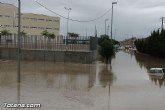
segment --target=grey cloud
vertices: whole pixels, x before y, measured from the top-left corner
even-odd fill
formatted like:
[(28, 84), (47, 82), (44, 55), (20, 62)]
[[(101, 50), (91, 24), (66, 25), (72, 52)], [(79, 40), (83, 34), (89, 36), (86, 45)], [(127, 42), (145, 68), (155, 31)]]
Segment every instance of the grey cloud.
[[(116, 28), (117, 32), (116, 35), (117, 39), (122, 40), (129, 37), (132, 37), (132, 34), (138, 37), (147, 37), (153, 29), (157, 29), (160, 28), (161, 24), (160, 18), (161, 16), (165, 16), (164, 11), (165, 13), (165, 1), (163, 0), (117, 0), (118, 4), (114, 6), (114, 31)], [(65, 6), (73, 8), (72, 9), (70, 13), (70, 17), (74, 19), (85, 20), (92, 19), (97, 17), (101, 15), (106, 11), (111, 8), (111, 4), (113, 0), (38, 0), (42, 3), (51, 9), (60, 14), (67, 17), (67, 12), (64, 8)], [(85, 35), (87, 30), (88, 35), (93, 35), (94, 33), (94, 29), (95, 25), (97, 25), (98, 35), (103, 34), (105, 33), (104, 26), (104, 22), (106, 18), (110, 18), (106, 25), (110, 25), (111, 12), (110, 14), (109, 12), (106, 16), (99, 20), (94, 22), (85, 23), (81, 23), (69, 21), (69, 31), (78, 33), (81, 35)], [(56, 16), (38, 5), (33, 1), (35, 0), (21, 0), (22, 2), (22, 10), (23, 12), (27, 12), (45, 14), (47, 15)], [(66, 32), (66, 20), (61, 18), (61, 33), (65, 34)], [(17, 5), (17, 0), (0, 0), (0, 2), (11, 3), (15, 3), (13, 4)]]

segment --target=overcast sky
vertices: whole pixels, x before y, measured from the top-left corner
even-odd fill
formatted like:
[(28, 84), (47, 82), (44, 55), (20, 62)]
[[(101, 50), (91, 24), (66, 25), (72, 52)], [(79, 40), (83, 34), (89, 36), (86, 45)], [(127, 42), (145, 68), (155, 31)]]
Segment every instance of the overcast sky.
[[(146, 37), (155, 29), (157, 29), (161, 27), (161, 22), (160, 18), (165, 15), (165, 0), (117, 0), (118, 4), (114, 6), (114, 17), (113, 34), (117, 40), (123, 40), (129, 38), (133, 37), (131, 36), (138, 37)], [(83, 20), (87, 20), (96, 18), (104, 13), (109, 9), (111, 8), (112, 1), (116, 1), (114, 0), (38, 0), (39, 2), (43, 4), (50, 9), (66, 17), (67, 17), (67, 10), (64, 9), (64, 7), (68, 7), (73, 9), (70, 12), (70, 18), (74, 19)], [(69, 32), (74, 32), (79, 34), (82, 36), (90, 35), (94, 35), (95, 26), (96, 24), (98, 35), (104, 34), (105, 32), (105, 19), (109, 18), (109, 21), (107, 21), (107, 25), (110, 25), (111, 13), (110, 11), (107, 15), (98, 20), (93, 22), (83, 23), (69, 21)], [(22, 12), (32, 13), (36, 13), (54, 16), (56, 16), (56, 15), (46, 10), (42, 7), (37, 4), (34, 0), (21, 0), (22, 4)], [(61, 34), (66, 34), (66, 19), (61, 18), (61, 27), (60, 25)], [(8, 3), (13, 4), (17, 6), (17, 1), (19, 0), (0, 0), (0, 2)], [(110, 30), (109, 33), (110, 35)]]

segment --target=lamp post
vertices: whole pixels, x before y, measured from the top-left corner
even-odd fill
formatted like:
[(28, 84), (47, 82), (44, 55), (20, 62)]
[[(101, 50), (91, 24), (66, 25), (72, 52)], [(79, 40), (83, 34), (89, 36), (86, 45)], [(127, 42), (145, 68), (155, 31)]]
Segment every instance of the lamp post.
[(18, 56), (17, 63), (17, 80), (19, 84), (20, 82), (20, 59), (21, 49), (20, 51), (21, 47), (20, 49), (20, 43), (21, 39), (20, 41), (21, 35), (20, 33), (21, 29), (21, 19), (20, 21), (21, 15), (21, 2), (22, 1), (18, 0), (18, 45), (17, 43), (18, 48), (18, 52), (17, 55), (18, 53), (17, 58)]
[(110, 26), (108, 24), (107, 29), (107, 35), (109, 35), (109, 30)]
[(112, 2), (112, 7), (111, 20), (111, 40), (112, 40), (113, 28), (113, 5), (118, 3), (116, 2)]
[(161, 29), (163, 30), (164, 21), (165, 17), (161, 17), (162, 23)]
[(108, 19), (105, 19), (105, 36), (106, 34), (106, 30), (107, 32), (106, 28), (107, 26), (106, 25), (106, 21), (107, 23)]
[(65, 44), (67, 44), (66, 40), (68, 37), (68, 30), (69, 20), (69, 16), (71, 8), (63, 7), (68, 11), (67, 24), (67, 35), (65, 40)]
[[(0, 32), (0, 46), (1, 44), (1, 30)], [(1, 26), (0, 25), (0, 27), (1, 27)]]
[[(1, 38), (2, 34), (1, 36), (2, 32), (0, 30), (0, 46), (1, 44)], [(3, 25), (0, 25), (1, 28), (4, 28)]]
[(114, 41), (116, 39), (116, 35), (117, 29), (115, 29), (114, 37)]

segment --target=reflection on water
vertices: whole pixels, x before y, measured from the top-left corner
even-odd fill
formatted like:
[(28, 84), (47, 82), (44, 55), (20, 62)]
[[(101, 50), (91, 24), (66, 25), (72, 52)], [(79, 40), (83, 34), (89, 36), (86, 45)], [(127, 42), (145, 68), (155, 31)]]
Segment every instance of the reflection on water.
[[(110, 69), (110, 65), (107, 65), (100, 62), (96, 62), (96, 64), (84, 64), (62, 63), (45, 62), (33, 61), (34, 62), (22, 61), (21, 64), (21, 84), (17, 84), (16, 79), (17, 78), (16, 63), (15, 61), (0, 61), (0, 103), (3, 104), (4, 102), (13, 103), (40, 103), (45, 105), (41, 109), (45, 110), (47, 108), (60, 110), (73, 110), (73, 107), (68, 107), (70, 104), (77, 107), (77, 109), (82, 105), (88, 107), (95, 107), (95, 104), (99, 98), (95, 97), (100, 95), (97, 94), (105, 94), (104, 98), (104, 101), (110, 92), (106, 91), (100, 89), (102, 88), (107, 89), (112, 82), (114, 76)], [(60, 104), (64, 102), (64, 105)], [(73, 104), (76, 103), (77, 105)], [(18, 110), (20, 109), (15, 109)]]
[[(59, 88), (70, 89), (75, 90), (92, 88), (94, 85), (96, 79), (102, 87), (106, 87), (108, 84), (112, 84), (114, 79), (115, 79), (114, 75), (110, 68), (110, 65), (99, 62), (96, 62), (96, 66), (95, 64), (73, 64), (45, 62), (37, 62), (33, 61), (35, 62), (22, 62), (21, 65), (21, 79), (23, 83), (34, 83), (32, 84), (36, 86), (37, 82), (45, 82), (47, 88), (51, 88), (55, 87)], [(16, 74), (17, 76), (16, 67), (16, 62), (12, 61), (4, 61), (6, 62), (1, 61), (0, 64), (1, 65), (0, 84), (1, 87), (6, 86), (10, 86), (14, 83), (16, 83)]]
[(140, 67), (144, 67), (148, 69), (154, 67), (156, 67), (165, 68), (165, 59), (163, 59), (151, 56), (137, 53), (135, 53), (135, 57), (137, 62), (140, 66)]
[(61, 89), (79, 90), (82, 89), (82, 90), (87, 89), (92, 87), (95, 81), (95, 67), (94, 65), (86, 64), (71, 64), (59, 63), (41, 62), (33, 62), (33, 68), (30, 63), (29, 61), (27, 64), (24, 64), (22, 65), (26, 67), (22, 67), (22, 71), (27, 73), (22, 77), (23, 82), (30, 79), (27, 77), (31, 77), (33, 81), (31, 82), (35, 82), (35, 83), (44, 81), (47, 87), (47, 88), (51, 88), (55, 87)]
[[(148, 69), (156, 67), (165, 68), (165, 59), (163, 59), (147, 55), (138, 53), (135, 53), (135, 57), (137, 62), (141, 68), (143, 67), (147, 69), (148, 71)], [(157, 85), (159, 85), (159, 87), (162, 87), (164, 85), (165, 86), (164, 82), (165, 84), (165, 77), (164, 79), (165, 75), (164, 77), (149, 76), (149, 79)]]
[[(21, 103), (20, 99), (21, 95), (20, 91), (21, 87), (20, 85), (22, 84), (18, 83), (17, 84), (17, 104), (20, 104)], [(20, 110), (20, 108), (17, 108), (17, 110)]]
[[(111, 66), (98, 61), (93, 64), (84, 64), (62, 63), (46, 62), (32, 61), (34, 62), (22, 61), (21, 64), (21, 84), (17, 84), (16, 78), (17, 74), (16, 69), (16, 61), (0, 61), (0, 105), (3, 105), (4, 102), (13, 103), (41, 103), (42, 108), (41, 106), (40, 110), (164, 110), (165, 94), (165, 77), (160, 78), (151, 76), (148, 76), (146, 68), (157, 66), (161, 67), (165, 67), (165, 62), (160, 59), (150, 57), (143, 55), (136, 54), (128, 52), (119, 51), (116, 55), (112, 62)], [(10, 110), (10, 109), (4, 108), (0, 106), (0, 110)], [(21, 109), (11, 109), (13, 110), (23, 110)], [(154, 87), (154, 84), (159, 85)]]
[(16, 71), (16, 63), (12, 61), (4, 61), (0, 60), (0, 74), (1, 72), (0, 77), (0, 85), (1, 87), (5, 87), (12, 83), (14, 81), (16, 81), (15, 77), (16, 78), (15, 74), (10, 74), (12, 73), (16, 73), (15, 69)]
[(106, 87), (108, 85), (109, 87), (109, 84), (112, 85), (114, 80), (115, 80), (115, 76), (112, 71), (111, 72), (110, 65), (108, 64), (103, 64), (105, 65), (101, 65), (100, 68), (99, 76), (100, 80), (99, 78), (100, 84), (104, 87)]
[(149, 75), (150, 80), (156, 85), (159, 85), (160, 89), (162, 86), (165, 86), (165, 76), (153, 76)]
[[(160, 88), (158, 83), (157, 81), (157, 86), (154, 86), (154, 85), (149, 78), (146, 67), (144, 66), (148, 63), (147, 62), (151, 63), (155, 62), (159, 63), (160, 60), (158, 61), (153, 58), (143, 58), (146, 56), (138, 56), (138, 57), (129, 51), (125, 52), (124, 51), (120, 51), (116, 54), (116, 58), (112, 60), (112, 70), (115, 75), (117, 78), (116, 80), (111, 87), (111, 91), (110, 96), (111, 96), (110, 105), (110, 110), (164, 110), (165, 106), (164, 104), (165, 100), (165, 94), (164, 96), (165, 91), (165, 87), (164, 86)], [(165, 61), (164, 63), (161, 63), (164, 65)]]

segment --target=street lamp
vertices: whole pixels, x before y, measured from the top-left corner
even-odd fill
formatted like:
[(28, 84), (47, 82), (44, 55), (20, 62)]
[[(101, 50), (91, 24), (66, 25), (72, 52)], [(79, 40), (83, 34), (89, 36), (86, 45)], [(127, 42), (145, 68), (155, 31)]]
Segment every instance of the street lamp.
[(71, 8), (63, 7), (68, 11), (67, 24), (67, 36), (65, 40), (65, 44), (67, 44), (66, 40), (68, 37), (68, 30), (69, 20), (69, 16)]
[(112, 39), (112, 35), (113, 31), (112, 33), (113, 29), (113, 5), (118, 3), (116, 2), (112, 2), (112, 7), (111, 20), (111, 41)]
[[(1, 30), (0, 32), (0, 46), (1, 44)], [(2, 26), (4, 25), (0, 25), (1, 28), (4, 28)]]
[(108, 24), (107, 29), (107, 35), (109, 35), (109, 30), (110, 26)]
[(105, 36), (106, 34), (106, 23), (108, 20), (109, 19), (105, 19)]
[[(0, 46), (1, 44), (1, 30), (0, 32)], [(1, 26), (0, 25), (0, 27), (1, 27)]]
[(115, 41), (116, 37), (115, 39), (116, 35), (117, 29), (115, 29), (114, 38)]
[(21, 50), (20, 45), (20, 41), (21, 35), (20, 37), (21, 33), (20, 35), (21, 27), (21, 19), (20, 21), (21, 17), (21, 2), (22, 1), (18, 0), (18, 45), (17, 43), (18, 49), (18, 53), (17, 58), (18, 56), (17, 63), (17, 80), (19, 84), (20, 82), (20, 55), (21, 53), (20, 48)]

